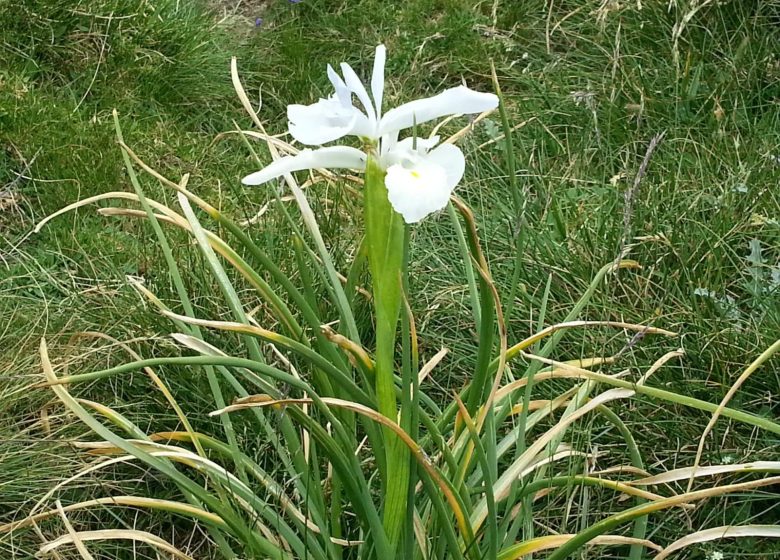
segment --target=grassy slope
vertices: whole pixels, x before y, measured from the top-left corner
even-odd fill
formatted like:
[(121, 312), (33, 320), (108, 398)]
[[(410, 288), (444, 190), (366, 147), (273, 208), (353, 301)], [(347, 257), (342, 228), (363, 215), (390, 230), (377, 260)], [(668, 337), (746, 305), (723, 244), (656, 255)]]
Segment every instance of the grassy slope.
[[(656, 381), (712, 401), (719, 399), (743, 367), (780, 335), (780, 296), (771, 290), (780, 255), (780, 228), (775, 220), (779, 220), (778, 167), (771, 157), (780, 154), (779, 62), (776, 55), (778, 6), (770, 2), (735, 2), (704, 10), (690, 21), (678, 44), (679, 63), (673, 62), (672, 29), (683, 13), (647, 2), (640, 12), (632, 2), (617, 12), (596, 12), (600, 2), (556, 2), (551, 11), (542, 1), (499, 2), (494, 22), (489, 1), (421, 0), (399, 4), (377, 1), (309, 1), (299, 4), (251, 2), (226, 20), (174, 2), (102, 0), (74, 10), (72, 3), (5, 1), (0, 8), (4, 29), (0, 99), (0, 184), (5, 185), (37, 153), (29, 174), (36, 180), (16, 183), (19, 207), (0, 213), (1, 256), (8, 262), (0, 276), (2, 404), (0, 410), (0, 450), (1, 518), (7, 518), (76, 461), (62, 447), (39, 441), (45, 392), (9, 395), (37, 374), (36, 343), (41, 333), (64, 343), (71, 332), (96, 329), (121, 338), (149, 336), (143, 352), (168, 351), (158, 336), (168, 331), (124, 285), (123, 274), (141, 275), (162, 296), (170, 290), (146, 226), (98, 217), (89, 209), (59, 219), (39, 235), (23, 238), (34, 222), (68, 202), (107, 190), (129, 190), (114, 142), (109, 110), (119, 108), (127, 140), (141, 156), (175, 177), (191, 171), (196, 190), (237, 213), (251, 215), (268, 193), (240, 190), (236, 179), (254, 166), (239, 142), (228, 139), (212, 144), (215, 133), (248, 124), (232, 97), (226, 62), (235, 53), (252, 92), (262, 85), (265, 119), (281, 132), (285, 104), (327, 93), (323, 62), (350, 61), (361, 75), (368, 72), (372, 45), (383, 40), (390, 50), (388, 104), (466, 81), (475, 88), (490, 89), (488, 58), (494, 58), (514, 122), (530, 121), (515, 134), (517, 168), (528, 203), (521, 291), (510, 319), (512, 341), (535, 330), (545, 283), (552, 282), (546, 324), (561, 320), (598, 268), (640, 237), (631, 255), (647, 266), (642, 273), (626, 272), (600, 292), (583, 318), (646, 321), (682, 332), (686, 358), (659, 371)], [(458, 352), (438, 371), (438, 383), (455, 387), (469, 371), (472, 352), (467, 298), (448, 220), (444, 217), (427, 222), (415, 231), (415, 301), (427, 356), (444, 344)], [(460, 192), (476, 209), (494, 273), (507, 294), (512, 260), (505, 161), (496, 145), (474, 149), (494, 135), (494, 124), (479, 127), (464, 144), (473, 162)], [(651, 469), (689, 464), (706, 416), (642, 401), (623, 413), (647, 447)], [(694, 514), (693, 527), (752, 519), (777, 521), (777, 510), (758, 494), (709, 505)], [(748, 459), (772, 443), (722, 424), (711, 439), (707, 460)], [(736, 397), (739, 407), (777, 416), (778, 369), (766, 366)], [(145, 382), (112, 384), (115, 396), (107, 398), (105, 384), (89, 393), (136, 415), (164, 409), (149, 398), (139, 405)], [(570, 338), (562, 357), (614, 352), (627, 343), (625, 336), (597, 331)], [(316, 193), (334, 244), (347, 246), (351, 237), (337, 235), (347, 221), (327, 203), (339, 192)], [(624, 200), (652, 135), (666, 132), (628, 209)], [(617, 367), (647, 364), (674, 344), (646, 340)], [(282, 258), (288, 251), (272, 215), (254, 232)], [(79, 434), (52, 406), (53, 438)], [(674, 515), (655, 526), (662, 543), (683, 530)], [(168, 378), (185, 394), (196, 394), (200, 382), (183, 372)], [(33, 548), (31, 542), (0, 541), (21, 559)], [(208, 308), (209, 281), (193, 278)], [(598, 502), (575, 514), (599, 515)], [(191, 258), (180, 238), (177, 251), (184, 262)], [(588, 102), (575, 103), (571, 92), (585, 92)], [(263, 15), (263, 25), (255, 29), (253, 19)], [(617, 449), (605, 462), (620, 461)], [(208, 401), (191, 405), (208, 411)]]

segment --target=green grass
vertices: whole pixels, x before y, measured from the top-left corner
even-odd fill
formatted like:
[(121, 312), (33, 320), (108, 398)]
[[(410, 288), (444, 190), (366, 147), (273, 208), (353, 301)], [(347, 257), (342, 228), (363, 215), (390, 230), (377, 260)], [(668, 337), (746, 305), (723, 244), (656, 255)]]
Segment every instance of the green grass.
[[(617, 11), (597, 11), (602, 2), (498, 1), (495, 22), (491, 3), (462, 0), (260, 2), (229, 3), (206, 10), (197, 2), (109, 0), (78, 2), (3, 0), (0, 7), (0, 189), (9, 184), (18, 205), (0, 211), (0, 523), (22, 514), (49, 486), (85, 460), (62, 440), (84, 435), (43, 390), (19, 391), (41, 376), (35, 349), (42, 334), (58, 343), (60, 357), (81, 355), (84, 345), (65, 348), (71, 333), (94, 329), (122, 339), (146, 337), (134, 346), (144, 355), (176, 351), (163, 337), (171, 328), (144, 305), (124, 281), (125, 274), (141, 276), (156, 293), (172, 298), (173, 289), (150, 229), (142, 222), (99, 217), (90, 208), (59, 218), (37, 235), (27, 235), (36, 221), (73, 200), (112, 190), (130, 190), (113, 133), (110, 109), (118, 109), (128, 143), (145, 160), (174, 179), (189, 171), (193, 190), (238, 218), (251, 216), (272, 196), (268, 189), (244, 190), (237, 180), (256, 166), (236, 136), (213, 142), (216, 133), (251, 125), (236, 102), (229, 79), (228, 58), (236, 54), (250, 96), (262, 89), (263, 117), (273, 132), (283, 132), (285, 104), (310, 101), (329, 92), (323, 64), (347, 61), (366, 76), (375, 43), (388, 45), (389, 105), (465, 81), (476, 89), (491, 89), (489, 59), (494, 59), (513, 124), (528, 123), (514, 133), (519, 184), (527, 204), (521, 279), (509, 324), (511, 342), (536, 332), (546, 282), (551, 283), (545, 325), (561, 321), (598, 269), (629, 244), (643, 271), (624, 271), (599, 291), (581, 317), (645, 322), (680, 332), (686, 356), (659, 370), (653, 383), (717, 403), (745, 366), (780, 336), (780, 63), (779, 2), (733, 1), (703, 9), (688, 23), (679, 41), (677, 64), (671, 36), (688, 2), (626, 3)], [(442, 390), (459, 388), (474, 367), (475, 341), (466, 288), (450, 221), (444, 216), (427, 221), (413, 232), (412, 303), (421, 328), (421, 352), (427, 358), (444, 345), (454, 351), (434, 375)], [(475, 129), (463, 144), (470, 164), (459, 194), (474, 208), (493, 273), (504, 294), (509, 292), (514, 256), (506, 161), (499, 143), (476, 149), (500, 131), (498, 115)], [(651, 471), (689, 465), (708, 416), (638, 398), (622, 415), (643, 445)], [(653, 519), (651, 539), (667, 543), (691, 528), (736, 522), (778, 523), (777, 495), (758, 492), (705, 503), (686, 519), (678, 512)], [(172, 415), (140, 376), (91, 386), (84, 395), (111, 404), (137, 420), (150, 412), (173, 428)], [(720, 421), (706, 446), (705, 460), (716, 462), (769, 458), (778, 441)], [(350, 195), (330, 186), (309, 193), (334, 253), (346, 255), (354, 240)], [(735, 397), (734, 406), (773, 418), (780, 415), (777, 358), (755, 375)], [(566, 338), (557, 358), (617, 352), (630, 338), (597, 330)], [(283, 222), (274, 209), (249, 232), (290, 270), (296, 269)], [(184, 237), (172, 237), (201, 308), (213, 311), (214, 282), (198, 274), (199, 261)], [(171, 368), (165, 377), (195, 412), (212, 410), (204, 380)], [(647, 338), (625, 353), (613, 371), (645, 365), (676, 344)], [(612, 446), (605, 426), (582, 426), (580, 443), (610, 452), (598, 465), (621, 464), (625, 451)], [(725, 542), (707, 547), (747, 558), (770, 557), (777, 543)], [(0, 539), (3, 557), (30, 558), (38, 542), (31, 533)], [(665, 132), (629, 205), (625, 201), (652, 136)], [(80, 500), (99, 493), (99, 486), (138, 476), (138, 471), (119, 471), (104, 479), (94, 478), (76, 493)], [(164, 517), (141, 521), (182, 544), (189, 538), (189, 527), (172, 527)], [(569, 528), (605, 513), (595, 492), (588, 508), (571, 510)], [(46, 405), (53, 430), (46, 436), (39, 419)], [(564, 502), (550, 503), (549, 522), (560, 518)], [(119, 351), (91, 358), (115, 363), (126, 358)], [(127, 550), (108, 547), (107, 557), (132, 557)], [(167, 491), (163, 482), (143, 481), (161, 494)], [(170, 197), (148, 181), (151, 197)], [(30, 162), (29, 179), (16, 180)]]

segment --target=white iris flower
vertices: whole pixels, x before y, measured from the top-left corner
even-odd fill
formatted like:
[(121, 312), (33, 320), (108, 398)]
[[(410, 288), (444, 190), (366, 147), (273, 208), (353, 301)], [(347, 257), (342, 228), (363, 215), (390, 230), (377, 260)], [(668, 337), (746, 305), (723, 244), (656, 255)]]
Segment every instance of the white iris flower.
[[(445, 207), (453, 190), (463, 176), (465, 162), (462, 150), (451, 144), (438, 145), (439, 137), (398, 140), (399, 131), (449, 115), (480, 113), (498, 106), (498, 98), (493, 94), (476, 92), (464, 86), (452, 88), (432, 97), (416, 100), (382, 113), (386, 48), (381, 44), (376, 51), (370, 87), (371, 96), (352, 68), (346, 63), (341, 64), (342, 77), (329, 65), (326, 71), (335, 91), (330, 97), (309, 105), (289, 105), (287, 111), (290, 134), (302, 144), (321, 145), (349, 135), (361, 137), (367, 145), (375, 147), (376, 153), (367, 153), (345, 145), (303, 150), (298, 155), (281, 158), (263, 169), (244, 178), (242, 182), (248, 185), (258, 185), (293, 171), (320, 168), (365, 170), (369, 156), (376, 158), (386, 172), (385, 181), (389, 200), (396, 212), (401, 214), (407, 223), (416, 223), (426, 216)], [(353, 102), (353, 96), (357, 98), (359, 107)]]

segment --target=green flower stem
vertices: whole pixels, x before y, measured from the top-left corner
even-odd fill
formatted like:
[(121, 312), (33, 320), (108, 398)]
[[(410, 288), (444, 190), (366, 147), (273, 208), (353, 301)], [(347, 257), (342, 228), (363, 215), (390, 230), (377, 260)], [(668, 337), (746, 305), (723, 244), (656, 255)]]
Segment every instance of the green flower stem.
[[(385, 173), (373, 156), (369, 155), (366, 168), (364, 206), (364, 214), (369, 266), (372, 278), (376, 338), (375, 361), (375, 380), (378, 409), (382, 415), (396, 422), (398, 412), (394, 383), (396, 337), (401, 305), (401, 275), (403, 267), (404, 225), (401, 216), (394, 211), (389, 201), (384, 181)], [(383, 525), (392, 548), (398, 549), (406, 514), (407, 489), (410, 475), (409, 454), (407, 449), (392, 431), (385, 427), (384, 432), (386, 444), (386, 468), (383, 474), (384, 488), (384, 511)]]

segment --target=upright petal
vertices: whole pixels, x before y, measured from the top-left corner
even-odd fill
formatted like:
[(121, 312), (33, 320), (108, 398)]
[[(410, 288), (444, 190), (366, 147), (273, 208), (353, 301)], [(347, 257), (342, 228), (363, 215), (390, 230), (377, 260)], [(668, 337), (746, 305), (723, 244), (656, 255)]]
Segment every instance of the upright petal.
[(342, 63), (341, 68), (345, 82), (350, 91), (354, 93), (358, 98), (363, 106), (370, 122), (376, 123), (376, 112), (373, 104), (364, 85), (352, 68), (346, 63)]
[(338, 100), (344, 105), (352, 105), (351, 97), (351, 93), (342, 78), (338, 75), (329, 63), (327, 66), (327, 74), (331, 83), (335, 90)]
[(335, 146), (313, 150), (307, 149), (294, 156), (283, 157), (273, 162), (263, 169), (247, 176), (242, 179), (242, 183), (246, 185), (259, 185), (291, 172), (308, 169), (326, 168), (330, 169), (343, 168), (364, 170), (366, 162), (366, 155), (361, 151), (355, 148), (343, 146)]
[(376, 47), (373, 71), (371, 81), (371, 88), (376, 110), (377, 119), (381, 119), (382, 111), (383, 93), (385, 81), (386, 48), (383, 44)]
[(385, 157), (394, 150), (397, 144), (398, 140), (399, 131), (390, 131), (381, 135), (380, 138), (380, 153), (383, 158)]
[(449, 115), (478, 113), (495, 108), (498, 104), (498, 98), (495, 94), (477, 92), (464, 86), (460, 86), (446, 90), (435, 96), (413, 101), (388, 111), (381, 120), (379, 127), (379, 136), (390, 131), (403, 129)]

